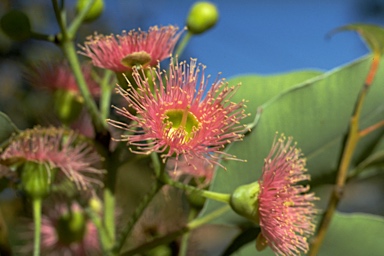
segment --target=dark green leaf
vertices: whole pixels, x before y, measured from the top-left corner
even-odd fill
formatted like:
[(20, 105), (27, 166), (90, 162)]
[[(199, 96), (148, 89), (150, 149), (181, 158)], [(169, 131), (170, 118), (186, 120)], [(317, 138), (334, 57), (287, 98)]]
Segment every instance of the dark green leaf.
[(19, 130), (17, 128), (6, 114), (2, 112), (0, 112), (0, 147), (5, 143), (7, 142), (10, 137), (14, 134), (19, 132)]

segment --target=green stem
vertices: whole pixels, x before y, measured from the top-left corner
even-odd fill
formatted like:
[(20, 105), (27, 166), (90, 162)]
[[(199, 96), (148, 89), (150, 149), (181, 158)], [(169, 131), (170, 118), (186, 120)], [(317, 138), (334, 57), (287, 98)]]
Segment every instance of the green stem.
[(53, 5), (56, 18), (60, 28), (62, 35), (61, 41), (59, 43), (63, 52), (66, 56), (68, 60), (76, 80), (77, 84), (82, 95), (84, 99), (85, 105), (89, 112), (92, 118), (93, 123), (97, 132), (104, 134), (107, 128), (107, 124), (100, 116), (96, 104), (93, 99), (87, 85), (81, 70), (81, 66), (78, 59), (73, 41), (72, 40), (72, 35), (69, 35), (65, 22), (66, 17), (64, 8), (59, 7), (57, 0), (52, 0)]
[(32, 30), (31, 35), (31, 36), (33, 39), (45, 41), (52, 42), (54, 43), (55, 41), (55, 35), (50, 35), (42, 34), (37, 32), (33, 32)]
[(178, 46), (175, 52), (175, 57), (176, 59), (180, 57), (184, 50), (186, 46), (190, 40), (193, 35), (191, 32), (187, 31), (187, 32)]
[(41, 215), (42, 203), (42, 199), (40, 198), (33, 198), (33, 208), (34, 226), (35, 230), (34, 239), (34, 256), (39, 256), (40, 254), (41, 234)]
[(213, 199), (213, 200), (229, 204), (230, 202), (231, 195), (229, 194), (220, 193), (207, 190), (198, 189), (198, 188), (170, 179), (169, 177), (164, 174), (160, 177), (160, 178), (162, 182), (163, 182), (174, 187), (181, 189), (187, 192), (192, 192), (202, 196), (206, 198)]
[(67, 57), (68, 60), (71, 67), (80, 91), (84, 99), (85, 104), (92, 118), (96, 131), (102, 133), (107, 129), (107, 123), (103, 120), (102, 120), (98, 110), (95, 102), (92, 97), (82, 73), (81, 68), (75, 48), (73, 42), (69, 40), (64, 39), (61, 46), (63, 51)]
[(52, 0), (52, 4), (53, 4), (54, 11), (56, 18), (57, 21), (64, 38), (67, 38), (68, 36), (66, 28), (65, 19), (65, 13), (59, 5), (57, 0)]
[(207, 223), (217, 218), (229, 210), (231, 208), (227, 205), (225, 206), (220, 208), (201, 218), (197, 219), (194, 220), (182, 228), (163, 237), (158, 238), (151, 241), (124, 253), (121, 255), (128, 256), (141, 254), (144, 252), (154, 248), (160, 245), (169, 243), (181, 235), (199, 227), (202, 225)]
[(70, 25), (68, 29), (68, 34), (70, 38), (73, 38), (77, 32), (78, 28), (79, 28), (88, 12), (91, 8), (93, 4), (94, 4), (96, 0), (90, 0), (81, 11), (81, 12), (77, 14), (77, 15)]
[(250, 131), (256, 127), (261, 117), (263, 110), (263, 108), (262, 107), (258, 107), (257, 112), (254, 119), (252, 123), (247, 124), (244, 130), (245, 130), (245, 133), (249, 133)]
[(162, 163), (161, 163), (157, 153), (153, 152), (150, 155), (154, 169), (155, 174), (157, 178), (161, 177), (164, 170), (164, 164), (162, 169)]
[(110, 187), (106, 187), (103, 192), (104, 192), (104, 225), (110, 241), (112, 241), (111, 245), (110, 243), (110, 249), (112, 246), (113, 241), (115, 241), (115, 224), (114, 220), (115, 216), (114, 214), (115, 206), (115, 199), (114, 192)]
[[(180, 248), (178, 256), (185, 256), (187, 255), (188, 243), (190, 235), (190, 232), (187, 232), (183, 234), (181, 239)], [(197, 208), (191, 207), (189, 214), (188, 219), (189, 222), (193, 221), (193, 219), (197, 216), (198, 212)]]
[(136, 208), (134, 212), (129, 221), (123, 229), (120, 234), (116, 241), (113, 251), (117, 255), (121, 250), (127, 238), (135, 224), (153, 198), (163, 186), (163, 184), (157, 181), (156, 181), (149, 192), (142, 199), (140, 203)]
[(115, 151), (114, 153), (107, 155), (106, 168), (108, 171), (104, 183), (105, 187), (103, 192), (104, 200), (104, 208), (103, 223), (110, 242), (107, 246), (107, 250), (111, 251), (114, 245), (116, 237), (115, 220), (115, 206), (116, 202), (115, 197), (116, 179), (120, 161), (119, 160), (119, 154)]
[(103, 225), (101, 218), (93, 210), (89, 208), (85, 208), (85, 211), (90, 219), (91, 219), (98, 231), (100, 242), (101, 243), (104, 255), (106, 255), (107, 254), (108, 246), (112, 241), (110, 241), (105, 228)]
[(109, 83), (113, 74), (113, 72), (109, 70), (105, 70), (104, 76), (102, 80), (100, 85), (101, 87), (100, 106), (101, 118), (104, 120), (108, 118), (109, 117), (111, 104), (110, 105), (111, 100), (111, 96), (113, 88)]

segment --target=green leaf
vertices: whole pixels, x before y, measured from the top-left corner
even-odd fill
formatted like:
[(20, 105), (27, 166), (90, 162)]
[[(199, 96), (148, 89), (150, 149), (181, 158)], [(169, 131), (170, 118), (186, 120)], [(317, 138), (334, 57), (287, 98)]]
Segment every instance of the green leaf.
[(328, 232), (320, 250), (319, 256), (338, 255), (360, 256), (361, 255), (382, 255), (384, 251), (384, 243), (382, 243), (384, 228), (384, 218), (379, 216), (364, 214), (348, 214), (336, 213), (333, 218)]
[[(295, 85), (285, 81), (283, 75), (280, 81), (278, 76), (269, 77), (275, 83), (284, 84), (284, 90), (270, 92), (267, 86), (268, 77), (261, 79), (257, 77), (245, 81), (235, 96), (235, 102), (244, 99), (249, 100), (248, 109), (254, 118), (259, 105), (262, 109), (262, 113), (258, 123), (251, 133), (246, 136), (244, 141), (233, 143), (228, 149), (228, 153), (236, 155), (238, 158), (248, 160), (244, 163), (235, 161), (222, 160), (222, 164), (226, 166), (229, 171), (217, 170), (210, 189), (217, 192), (230, 193), (238, 186), (256, 181), (261, 175), (264, 159), (268, 154), (277, 131), (293, 137), (307, 158), (307, 167), (314, 183), (318, 182), (324, 183), (323, 177), (334, 173), (337, 165), (342, 144), (359, 91), (363, 85), (371, 63), (371, 56), (368, 56), (345, 66), (314, 77)], [(384, 87), (379, 85), (384, 84), (384, 64), (382, 63), (374, 83), (366, 99), (361, 120), (361, 127), (366, 127), (382, 119), (384, 112)], [(377, 131), (365, 137), (360, 143), (353, 161), (353, 167), (357, 161), (381, 134)], [(216, 222), (238, 224), (246, 220), (233, 213), (222, 217)], [(208, 200), (202, 214), (203, 215), (217, 208), (219, 204), (215, 202)], [(262, 94), (269, 94), (269, 98), (262, 98)], [(257, 103), (259, 96), (262, 100)]]
[(384, 30), (382, 27), (374, 25), (365, 24), (361, 24), (357, 23), (358, 24), (352, 24), (348, 25), (338, 28), (331, 32), (331, 34), (342, 31), (349, 30), (355, 31), (359, 33), (359, 34), (364, 40), (367, 44), (370, 49), (375, 52), (380, 52), (378, 53), (383, 54), (384, 48)]
[(364, 169), (370, 167), (378, 165), (383, 165), (384, 163), (384, 151), (378, 151), (380, 152), (375, 152), (375, 153), (371, 155), (360, 164), (359, 164), (358, 168)]
[(228, 80), (228, 84), (232, 85), (241, 83), (240, 89), (235, 97), (235, 101), (240, 99), (239, 95), (243, 96), (248, 101), (247, 106), (247, 110), (253, 114), (253, 115), (249, 117), (242, 120), (242, 124), (252, 123), (255, 116), (254, 115), (256, 112), (258, 107), (265, 103), (272, 98), (278, 95), (283, 91), (287, 90), (291, 87), (309, 79), (321, 75), (322, 73), (321, 71), (311, 70), (305, 70), (301, 71), (297, 71), (288, 73), (267, 76), (255, 75), (238, 76)]
[(4, 145), (13, 134), (18, 133), (19, 131), (17, 128), (6, 114), (2, 112), (0, 112), (0, 147)]
[[(384, 247), (384, 243), (382, 243), (384, 226), (384, 218), (378, 216), (363, 214), (350, 214), (336, 213), (333, 218), (325, 239), (320, 249), (319, 256), (339, 255), (358, 256), (365, 255), (376, 256), (383, 255)], [(251, 242), (233, 255), (239, 256), (268, 255), (275, 255), (270, 248), (258, 253), (255, 248), (255, 244)]]

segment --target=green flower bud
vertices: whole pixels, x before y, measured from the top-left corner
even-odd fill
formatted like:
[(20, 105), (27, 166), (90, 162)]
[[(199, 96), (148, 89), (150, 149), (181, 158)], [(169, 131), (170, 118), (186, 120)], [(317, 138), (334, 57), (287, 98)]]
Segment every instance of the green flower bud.
[(240, 215), (258, 223), (259, 222), (258, 211), (258, 198), (260, 187), (258, 181), (250, 184), (240, 186), (232, 193), (230, 201), (230, 205), (233, 210)]
[(62, 215), (59, 219), (56, 228), (60, 243), (67, 245), (73, 243), (82, 241), (84, 237), (86, 230), (86, 224), (87, 220), (83, 213), (79, 211), (71, 212)]
[(101, 214), (103, 209), (103, 206), (101, 201), (97, 197), (93, 197), (89, 200), (88, 204), (93, 211), (99, 214)]
[(188, 193), (187, 196), (188, 201), (192, 207), (197, 208), (195, 209), (200, 209), (204, 206), (206, 199), (205, 197), (201, 196), (201, 194), (197, 192), (190, 192), (192, 193)]
[(31, 162), (27, 162), (22, 165), (20, 170), (21, 174), (21, 182), (23, 190), (31, 197), (35, 199), (39, 198), (43, 198), (49, 195), (51, 188), (52, 178), (53, 174), (49, 167), (46, 163)]
[(214, 26), (217, 23), (219, 16), (218, 10), (214, 4), (207, 2), (198, 2), (194, 4), (190, 10), (187, 20), (187, 27), (189, 31), (193, 34), (199, 34), (204, 32), (208, 30)]
[[(91, 22), (95, 20), (102, 14), (104, 7), (104, 1), (102, 0), (96, 0), (93, 4), (89, 11), (87, 13), (84, 19), (84, 22)], [(91, 0), (78, 0), (76, 7), (76, 12), (79, 13), (83, 10), (90, 1)]]
[(78, 118), (82, 108), (82, 98), (78, 95), (70, 91), (66, 90), (57, 90), (54, 95), (54, 109), (61, 122), (68, 125)]
[(31, 29), (31, 25), (28, 16), (24, 13), (20, 11), (16, 10), (11, 10), (3, 16), (1, 17), (0, 24), (1, 28), (5, 34), (9, 37), (14, 40), (21, 41), (28, 39), (31, 35), (32, 34)]

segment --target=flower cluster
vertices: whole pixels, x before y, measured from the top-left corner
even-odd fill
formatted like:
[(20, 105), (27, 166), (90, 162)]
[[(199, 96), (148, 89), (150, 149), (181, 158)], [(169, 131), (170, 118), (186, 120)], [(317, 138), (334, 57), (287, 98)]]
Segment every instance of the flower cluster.
[(86, 142), (79, 143), (76, 141), (77, 137), (75, 133), (63, 129), (53, 128), (36, 128), (24, 131), (11, 140), (9, 145), (0, 155), (0, 159), (11, 164), (16, 163), (21, 163), (32, 162), (41, 164), (46, 166), (47, 172), (51, 172), (55, 167), (61, 171), (57, 175), (63, 174), (76, 184), (78, 188), (83, 189), (90, 188), (92, 183), (100, 185), (100, 181), (95, 177), (101, 175), (104, 171), (93, 166), (101, 162), (101, 158), (97, 152)]
[(309, 180), (310, 176), (305, 173), (305, 159), (303, 158), (299, 149), (292, 145), (292, 137), (287, 140), (282, 136), (274, 143), (268, 156), (265, 160), (262, 177), (259, 181), (260, 191), (258, 197), (258, 214), (261, 231), (257, 241), (257, 247), (261, 249), (267, 245), (270, 246), (275, 253), (281, 255), (297, 255), (301, 251), (308, 252), (308, 244), (307, 237), (313, 234), (315, 226), (314, 224), (314, 216), (317, 212), (314, 206), (313, 202), (316, 198), (313, 193), (307, 193), (309, 190), (309, 186), (304, 186), (296, 183), (303, 181)]
[(238, 122), (246, 116), (244, 108), (244, 102), (236, 103), (229, 101), (238, 87), (230, 87), (221, 79), (215, 81), (210, 87), (204, 75), (204, 66), (200, 77), (201, 66), (196, 64), (196, 60), (192, 60), (189, 66), (185, 61), (178, 64), (170, 64), (168, 76), (163, 79), (163, 73), (159, 67), (152, 70), (152, 78), (150, 82), (140, 70), (134, 70), (133, 75), (138, 88), (129, 83), (128, 91), (118, 86), (116, 91), (127, 100), (127, 107), (117, 108), (117, 113), (127, 118), (126, 123), (113, 120), (108, 120), (111, 125), (128, 131), (127, 135), (122, 135), (121, 140), (127, 141), (134, 153), (148, 154), (152, 152), (162, 153), (163, 160), (174, 156), (178, 159), (182, 155), (188, 164), (194, 165), (191, 159), (202, 159), (213, 164), (218, 164), (218, 159), (221, 154), (229, 158), (235, 158), (221, 151), (227, 143), (242, 139), (245, 128)]
[(149, 28), (148, 32), (131, 30), (127, 33), (125, 32), (121, 35), (111, 35), (107, 36), (96, 34), (93, 36), (88, 37), (87, 41), (82, 49), (80, 53), (92, 59), (93, 64), (98, 67), (109, 69), (116, 72), (132, 71), (132, 67), (139, 66), (145, 67), (148, 66), (156, 66), (159, 61), (169, 57), (173, 50), (175, 45), (180, 37), (181, 33), (177, 33), (178, 27), (170, 26), (159, 27), (156, 26)]

